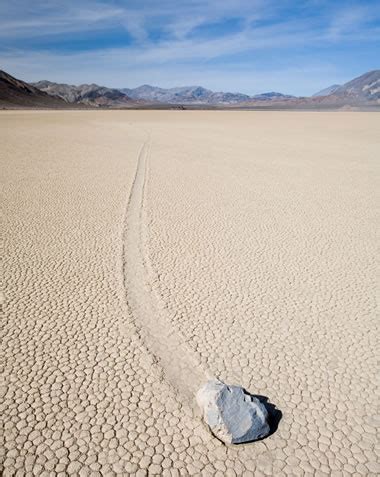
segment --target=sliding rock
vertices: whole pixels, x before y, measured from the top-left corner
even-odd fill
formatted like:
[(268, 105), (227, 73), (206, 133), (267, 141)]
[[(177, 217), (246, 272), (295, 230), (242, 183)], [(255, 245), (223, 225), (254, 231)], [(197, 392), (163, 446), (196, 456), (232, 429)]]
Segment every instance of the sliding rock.
[(210, 380), (199, 390), (196, 396), (197, 402), (202, 411), (204, 419), (214, 435), (224, 442), (230, 444), (236, 444), (253, 441), (264, 437), (268, 435), (270, 431), (268, 420), (268, 413), (264, 405), (256, 398), (246, 393), (242, 387), (238, 386), (229, 386), (218, 380)]

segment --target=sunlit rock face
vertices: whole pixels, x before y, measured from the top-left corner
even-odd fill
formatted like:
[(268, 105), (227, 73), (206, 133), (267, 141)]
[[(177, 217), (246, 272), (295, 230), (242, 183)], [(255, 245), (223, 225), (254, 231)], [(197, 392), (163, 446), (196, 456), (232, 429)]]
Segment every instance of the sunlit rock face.
[(246, 393), (242, 387), (238, 386), (229, 386), (218, 380), (210, 380), (198, 392), (196, 398), (198, 404), (202, 411), (205, 422), (207, 423), (214, 435), (224, 442), (230, 444), (236, 444), (248, 442), (263, 438), (269, 434), (270, 430), (268, 422), (268, 413), (264, 405), (256, 398)]

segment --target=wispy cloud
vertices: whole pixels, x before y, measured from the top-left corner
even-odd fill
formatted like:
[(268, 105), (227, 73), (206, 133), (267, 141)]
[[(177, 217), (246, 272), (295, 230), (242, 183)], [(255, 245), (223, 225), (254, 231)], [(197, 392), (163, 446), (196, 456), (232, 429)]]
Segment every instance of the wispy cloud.
[(329, 38), (336, 40), (344, 38), (347, 35), (353, 35), (356, 37), (361, 37), (365, 34), (378, 35), (379, 31), (378, 24), (376, 28), (376, 22), (380, 20), (380, 3), (373, 5), (368, 5), (363, 2), (362, 4), (354, 5), (344, 8), (340, 8), (335, 11), (328, 31)]
[(263, 8), (263, 0), (232, 0), (190, 1), (181, 2), (170, 0), (155, 1), (147, 0), (143, 2), (127, 1), (117, 1), (104, 3), (99, 1), (93, 1), (53, 0), (48, 3), (38, 0), (32, 4), (27, 0), (14, 2), (6, 0), (0, 4), (0, 35), (4, 37), (9, 35), (21, 37), (67, 33), (74, 31), (86, 31), (96, 28), (108, 28), (112, 25), (124, 25), (129, 32), (139, 41), (145, 40), (151, 28), (159, 29), (178, 38), (184, 37), (198, 26), (211, 21), (215, 21), (235, 15), (248, 17), (259, 8)]
[(29, 9), (26, 4), (25, 10), (19, 1), (12, 5), (9, 9), (5, 9), (5, 1), (0, 9), (0, 37), (7, 38), (21, 38), (25, 39), (38, 36), (47, 38), (51, 35), (55, 35), (63, 33), (82, 32), (91, 31), (92, 29), (107, 28), (115, 24), (125, 13), (124, 9), (116, 6), (103, 5), (96, 3), (75, 5), (73, 2), (56, 2), (52, 1), (47, 8), (37, 2), (34, 9)]

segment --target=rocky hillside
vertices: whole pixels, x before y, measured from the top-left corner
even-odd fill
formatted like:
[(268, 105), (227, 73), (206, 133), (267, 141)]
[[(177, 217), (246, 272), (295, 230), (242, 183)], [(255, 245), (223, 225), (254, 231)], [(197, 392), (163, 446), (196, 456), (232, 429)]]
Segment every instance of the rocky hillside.
[(44, 108), (56, 108), (67, 107), (67, 104), (62, 99), (54, 97), (25, 82), (15, 78), (7, 73), (0, 70), (0, 108), (31, 108), (35, 107)]
[(319, 99), (324, 102), (332, 102), (349, 104), (353, 105), (360, 104), (380, 104), (380, 70), (373, 70), (362, 75), (342, 85), (333, 85), (313, 95), (313, 98)]
[(341, 85), (337, 84), (335, 84), (323, 89), (312, 95), (312, 97), (328, 96), (329, 95), (334, 93), (337, 89), (341, 87)]
[(333, 92), (334, 96), (354, 100), (358, 102), (376, 101), (380, 101), (380, 70), (373, 70), (358, 77), (346, 83)]
[(48, 81), (40, 81), (32, 85), (52, 96), (60, 98), (69, 103), (81, 104), (89, 106), (102, 106), (115, 107), (129, 105), (131, 104), (131, 99), (124, 93), (118, 90), (105, 87), (94, 84), (84, 84), (79, 86), (56, 83)]

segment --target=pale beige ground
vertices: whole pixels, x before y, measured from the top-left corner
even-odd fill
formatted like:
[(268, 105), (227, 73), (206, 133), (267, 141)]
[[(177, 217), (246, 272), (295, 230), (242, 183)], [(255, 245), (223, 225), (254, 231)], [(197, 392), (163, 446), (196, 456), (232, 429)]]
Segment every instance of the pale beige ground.
[[(22, 475), (193, 475), (246, 476), (275, 475), (376, 475), (379, 471), (376, 449), (377, 406), (376, 360), (378, 356), (375, 287), (376, 178), (380, 151), (380, 115), (375, 113), (203, 112), (170, 111), (166, 112), (1, 112), (0, 133), (5, 219), (5, 312), (4, 331), (5, 383), (1, 409), (4, 426), (3, 466), (5, 476)], [(193, 405), (192, 394), (207, 375), (243, 385), (253, 393), (264, 395), (283, 412), (277, 432), (263, 441), (240, 447), (225, 447), (207, 431)]]

